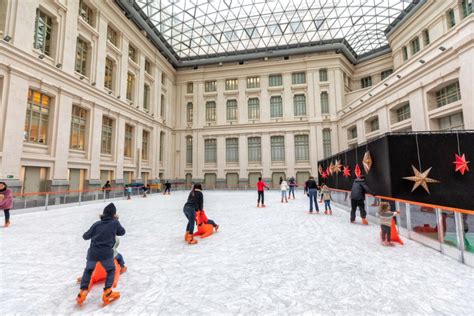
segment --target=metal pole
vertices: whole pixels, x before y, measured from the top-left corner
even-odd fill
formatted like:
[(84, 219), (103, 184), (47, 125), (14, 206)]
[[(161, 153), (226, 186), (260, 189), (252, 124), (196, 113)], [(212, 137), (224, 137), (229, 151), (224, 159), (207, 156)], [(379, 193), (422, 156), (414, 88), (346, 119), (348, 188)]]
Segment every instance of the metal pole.
[(406, 203), (406, 208), (407, 220), (407, 224), (408, 238), (411, 239), (412, 224), (411, 221), (411, 205), (408, 203)]
[(454, 214), (456, 230), (456, 236), (458, 245), (460, 252), (460, 256), (459, 258), (460, 262), (465, 263), (465, 258), (464, 254), (465, 250), (464, 233), (464, 228), (462, 214), (458, 212), (455, 212)]
[(442, 218), (441, 210), (438, 208), (436, 208), (435, 211), (437, 219), (438, 235), (438, 240), (440, 243), (440, 250), (443, 254), (444, 253), (444, 249), (443, 245), (444, 241), (444, 237), (443, 235), (444, 229), (443, 225)]
[(82, 196), (82, 192), (79, 192), (79, 206), (81, 206)]

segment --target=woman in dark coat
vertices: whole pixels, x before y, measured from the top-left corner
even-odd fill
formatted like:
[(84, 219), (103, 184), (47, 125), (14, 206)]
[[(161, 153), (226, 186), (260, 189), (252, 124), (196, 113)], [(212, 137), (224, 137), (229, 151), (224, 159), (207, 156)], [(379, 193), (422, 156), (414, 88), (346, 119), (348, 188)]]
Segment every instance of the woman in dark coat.
[(185, 215), (188, 220), (188, 223), (186, 227), (185, 240), (189, 244), (196, 244), (197, 242), (193, 235), (194, 231), (195, 221), (196, 215), (196, 211), (203, 209), (203, 199), (202, 188), (201, 184), (198, 183), (193, 185), (193, 187), (188, 197), (188, 200), (184, 206), (183, 211)]
[(5, 218), (5, 227), (11, 226), (10, 225), (10, 212), (9, 212), (13, 205), (13, 195), (12, 191), (8, 188), (6, 183), (4, 182), (0, 182), (0, 209), (4, 210)]

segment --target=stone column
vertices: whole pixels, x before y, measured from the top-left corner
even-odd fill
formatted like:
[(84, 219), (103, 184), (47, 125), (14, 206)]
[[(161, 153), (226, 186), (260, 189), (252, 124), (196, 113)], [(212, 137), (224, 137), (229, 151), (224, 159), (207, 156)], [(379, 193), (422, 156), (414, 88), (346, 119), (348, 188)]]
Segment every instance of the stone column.
[(464, 124), (464, 128), (470, 130), (474, 129), (474, 91), (473, 87), (474, 79), (474, 49), (471, 44), (471, 47), (461, 52), (459, 56), (459, 63), (461, 66), (459, 70), (459, 82), (461, 95), (463, 115)]
[(239, 185), (241, 189), (247, 188), (249, 183), (248, 176), (248, 150), (247, 135), (243, 134), (245, 135), (239, 135), (239, 168), (240, 166), (239, 175)]
[(266, 181), (272, 180), (271, 179), (271, 152), (270, 135), (268, 134), (262, 134), (261, 137), (261, 142), (262, 174), (262, 178)]
[(124, 181), (123, 175), (124, 169), (124, 149), (125, 143), (124, 145), (125, 135), (125, 126), (126, 122), (125, 117), (119, 116), (114, 125), (114, 133), (116, 136), (115, 141), (115, 145), (114, 156), (116, 160), (116, 183), (123, 183)]
[[(102, 126), (103, 116), (103, 111), (99, 106), (95, 106), (89, 116), (90, 121), (90, 125), (88, 143), (88, 150), (90, 158), (90, 173), (89, 178), (88, 187), (101, 185), (100, 178), (101, 147)], [(115, 174), (115, 178), (117, 178), (117, 174)]]
[(221, 136), (217, 137), (217, 171), (216, 188), (224, 188), (226, 184), (226, 177), (225, 170), (224, 170), (226, 166), (226, 140), (224, 136)]
[(428, 105), (426, 100), (423, 95), (423, 91), (420, 87), (409, 94), (410, 112), (412, 124), (412, 131), (424, 131), (430, 129), (428, 124), (427, 111)]

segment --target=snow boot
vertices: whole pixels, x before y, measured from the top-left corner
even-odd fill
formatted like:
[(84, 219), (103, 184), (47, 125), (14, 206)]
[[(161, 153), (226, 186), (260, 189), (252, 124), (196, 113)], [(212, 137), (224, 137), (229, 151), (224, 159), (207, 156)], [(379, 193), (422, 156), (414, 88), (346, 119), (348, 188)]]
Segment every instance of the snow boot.
[(87, 296), (88, 292), (88, 290), (84, 290), (82, 288), (77, 296), (76, 301), (78, 305), (82, 305), (82, 304), (85, 300)]
[(199, 242), (195, 239), (194, 238), (192, 234), (191, 233), (190, 238), (187, 242), (189, 243), (187, 244), (196, 244)]
[(366, 218), (362, 218), (362, 224), (364, 225), (368, 225), (368, 222)]
[(109, 289), (104, 289), (103, 296), (102, 294), (102, 299), (104, 306), (107, 305), (120, 298), (120, 293), (118, 292), (113, 292), (112, 289), (108, 288)]
[(191, 233), (187, 232), (186, 232), (184, 240), (187, 242), (193, 238), (193, 235)]

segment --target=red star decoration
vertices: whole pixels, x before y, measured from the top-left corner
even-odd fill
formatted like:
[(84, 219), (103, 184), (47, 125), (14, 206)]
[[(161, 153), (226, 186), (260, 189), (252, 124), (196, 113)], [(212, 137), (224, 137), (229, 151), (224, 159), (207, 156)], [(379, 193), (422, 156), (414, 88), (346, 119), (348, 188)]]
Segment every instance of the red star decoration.
[(324, 179), (328, 178), (328, 174), (327, 171), (324, 171), (322, 174), (322, 178)]
[(455, 172), (459, 171), (463, 176), (466, 171), (470, 171), (469, 170), (468, 164), (470, 163), (470, 161), (466, 161), (465, 154), (462, 154), (462, 156), (455, 154), (455, 161), (453, 162), (455, 165)]
[(361, 170), (358, 164), (357, 164), (355, 168), (355, 171), (354, 172), (357, 178), (360, 178), (361, 174)]
[(344, 166), (343, 169), (343, 176), (346, 177), (346, 178), (351, 176), (351, 174), (349, 166)]

